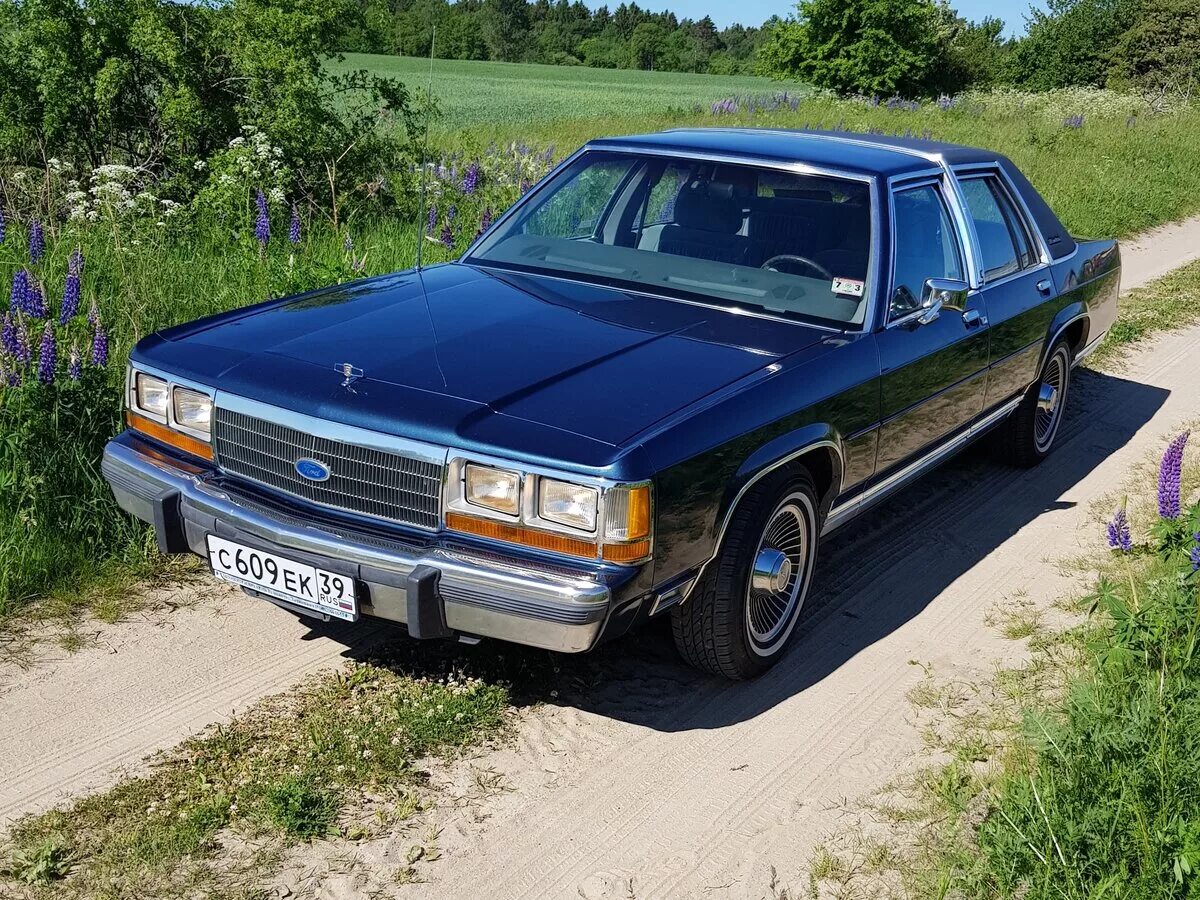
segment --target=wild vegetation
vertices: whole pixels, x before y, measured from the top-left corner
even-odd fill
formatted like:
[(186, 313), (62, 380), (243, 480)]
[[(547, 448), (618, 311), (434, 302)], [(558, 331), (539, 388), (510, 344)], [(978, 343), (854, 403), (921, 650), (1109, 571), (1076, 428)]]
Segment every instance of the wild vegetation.
[[(419, 763), (426, 757), (443, 756), (494, 738), (504, 727), (508, 690), (452, 668), (435, 676), (404, 674), (389, 660), (376, 660), (312, 678), (292, 693), (264, 700), (228, 724), (215, 726), (153, 761), (148, 771), (107, 790), (19, 822), (7, 837), (10, 845), (0, 872), (0, 894), (18, 896), (115, 900), (119, 898), (262, 897), (261, 880), (270, 874), (290, 845), (337, 836), (356, 841), (402, 825), (428, 804)], [(413, 865), (425, 851), (415, 834), (413, 852), (396, 860), (395, 879), (400, 882), (417, 879)]]
[(960, 17), (950, 6), (929, 0), (800, 0), (796, 16), (772, 24), (758, 55), (757, 71), (779, 78), (797, 78), (841, 93), (916, 96), (1000, 86), (1039, 91), (1071, 87), (1109, 87), (1139, 91), (1153, 99), (1190, 99), (1200, 85), (1200, 44), (1197, 35), (1200, 7), (1195, 0), (1049, 0), (1046, 9), (1031, 7), (1026, 35), (1005, 39), (1003, 22), (991, 16), (976, 24)]

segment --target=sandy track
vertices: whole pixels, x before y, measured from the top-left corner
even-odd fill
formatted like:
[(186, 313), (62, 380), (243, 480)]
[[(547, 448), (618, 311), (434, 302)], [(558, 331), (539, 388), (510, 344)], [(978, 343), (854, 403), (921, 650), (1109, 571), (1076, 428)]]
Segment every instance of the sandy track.
[[(1070, 554), (1083, 540), (1089, 502), (1118, 488), (1127, 472), (1174, 423), (1200, 416), (1200, 394), (1194, 386), (1200, 327), (1165, 337), (1130, 359), (1121, 379), (1082, 371), (1056, 453), (1033, 473), (1006, 469), (973, 452), (932, 474), (826, 544), (803, 640), (771, 674), (749, 685), (728, 685), (695, 676), (674, 661), (657, 630), (605, 648), (594, 660), (602, 686), (527, 717), (516, 746), (489, 759), (515, 789), (489, 801), (485, 822), (476, 812), (446, 816), (442, 844), (445, 855), (413, 893), (439, 897), (502, 897), (631, 896), (643, 897), (764, 896), (774, 865), (783, 885), (798, 878), (809, 849), (835, 824), (837, 805), (878, 787), (918, 740), (907, 720), (906, 692), (923, 674), (910, 660), (931, 663), (941, 672), (983, 671), (1012, 651), (983, 624), (985, 612), (1007, 596), (1054, 597), (1063, 586), (1052, 560)], [(380, 639), (380, 629), (318, 637), (285, 612), (216, 586), (205, 586), (199, 607), (103, 629), (96, 647), (0, 674), (0, 828), (15, 816), (109, 783), (144, 757)], [(1199, 217), (1126, 246), (1123, 283), (1133, 287), (1200, 253)]]

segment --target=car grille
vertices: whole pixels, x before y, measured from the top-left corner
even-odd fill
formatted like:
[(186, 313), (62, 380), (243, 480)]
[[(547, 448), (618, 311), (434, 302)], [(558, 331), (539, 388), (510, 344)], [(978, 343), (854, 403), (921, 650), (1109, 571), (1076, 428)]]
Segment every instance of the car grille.
[[(435, 530), (440, 522), (440, 496), (443, 466), (426, 460), (313, 435), (266, 420), (218, 407), (215, 412), (215, 451), (218, 464), (226, 472), (303, 499), (332, 508)], [(325, 464), (332, 473), (326, 481), (314, 481), (301, 477), (295, 469), (297, 460), (310, 457)]]

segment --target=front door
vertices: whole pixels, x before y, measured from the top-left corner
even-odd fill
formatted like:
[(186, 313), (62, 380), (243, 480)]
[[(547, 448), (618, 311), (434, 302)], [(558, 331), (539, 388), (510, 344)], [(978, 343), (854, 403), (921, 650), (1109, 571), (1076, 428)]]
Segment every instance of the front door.
[(877, 476), (930, 448), (977, 417), (983, 412), (989, 356), (989, 334), (983, 297), (977, 292), (969, 294), (962, 308), (943, 307), (935, 319), (922, 323), (921, 299), (927, 278), (968, 280), (963, 251), (939, 179), (899, 185), (891, 193), (894, 253), (887, 326), (876, 335), (880, 355), (882, 416), (876, 471)]

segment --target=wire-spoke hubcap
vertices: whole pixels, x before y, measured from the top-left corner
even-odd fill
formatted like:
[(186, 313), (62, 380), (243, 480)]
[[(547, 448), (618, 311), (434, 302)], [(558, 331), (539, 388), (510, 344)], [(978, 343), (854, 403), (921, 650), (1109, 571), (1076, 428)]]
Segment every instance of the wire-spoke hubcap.
[(789, 633), (799, 606), (802, 602), (811, 566), (811, 505), (806, 495), (794, 494), (785, 499), (770, 516), (755, 553), (746, 599), (746, 625), (751, 644), (759, 654), (771, 652)]
[(1060, 351), (1055, 353), (1047, 363), (1039, 389), (1034, 426), (1034, 436), (1036, 445), (1039, 451), (1045, 452), (1053, 441), (1061, 416), (1068, 372), (1064, 354)]

